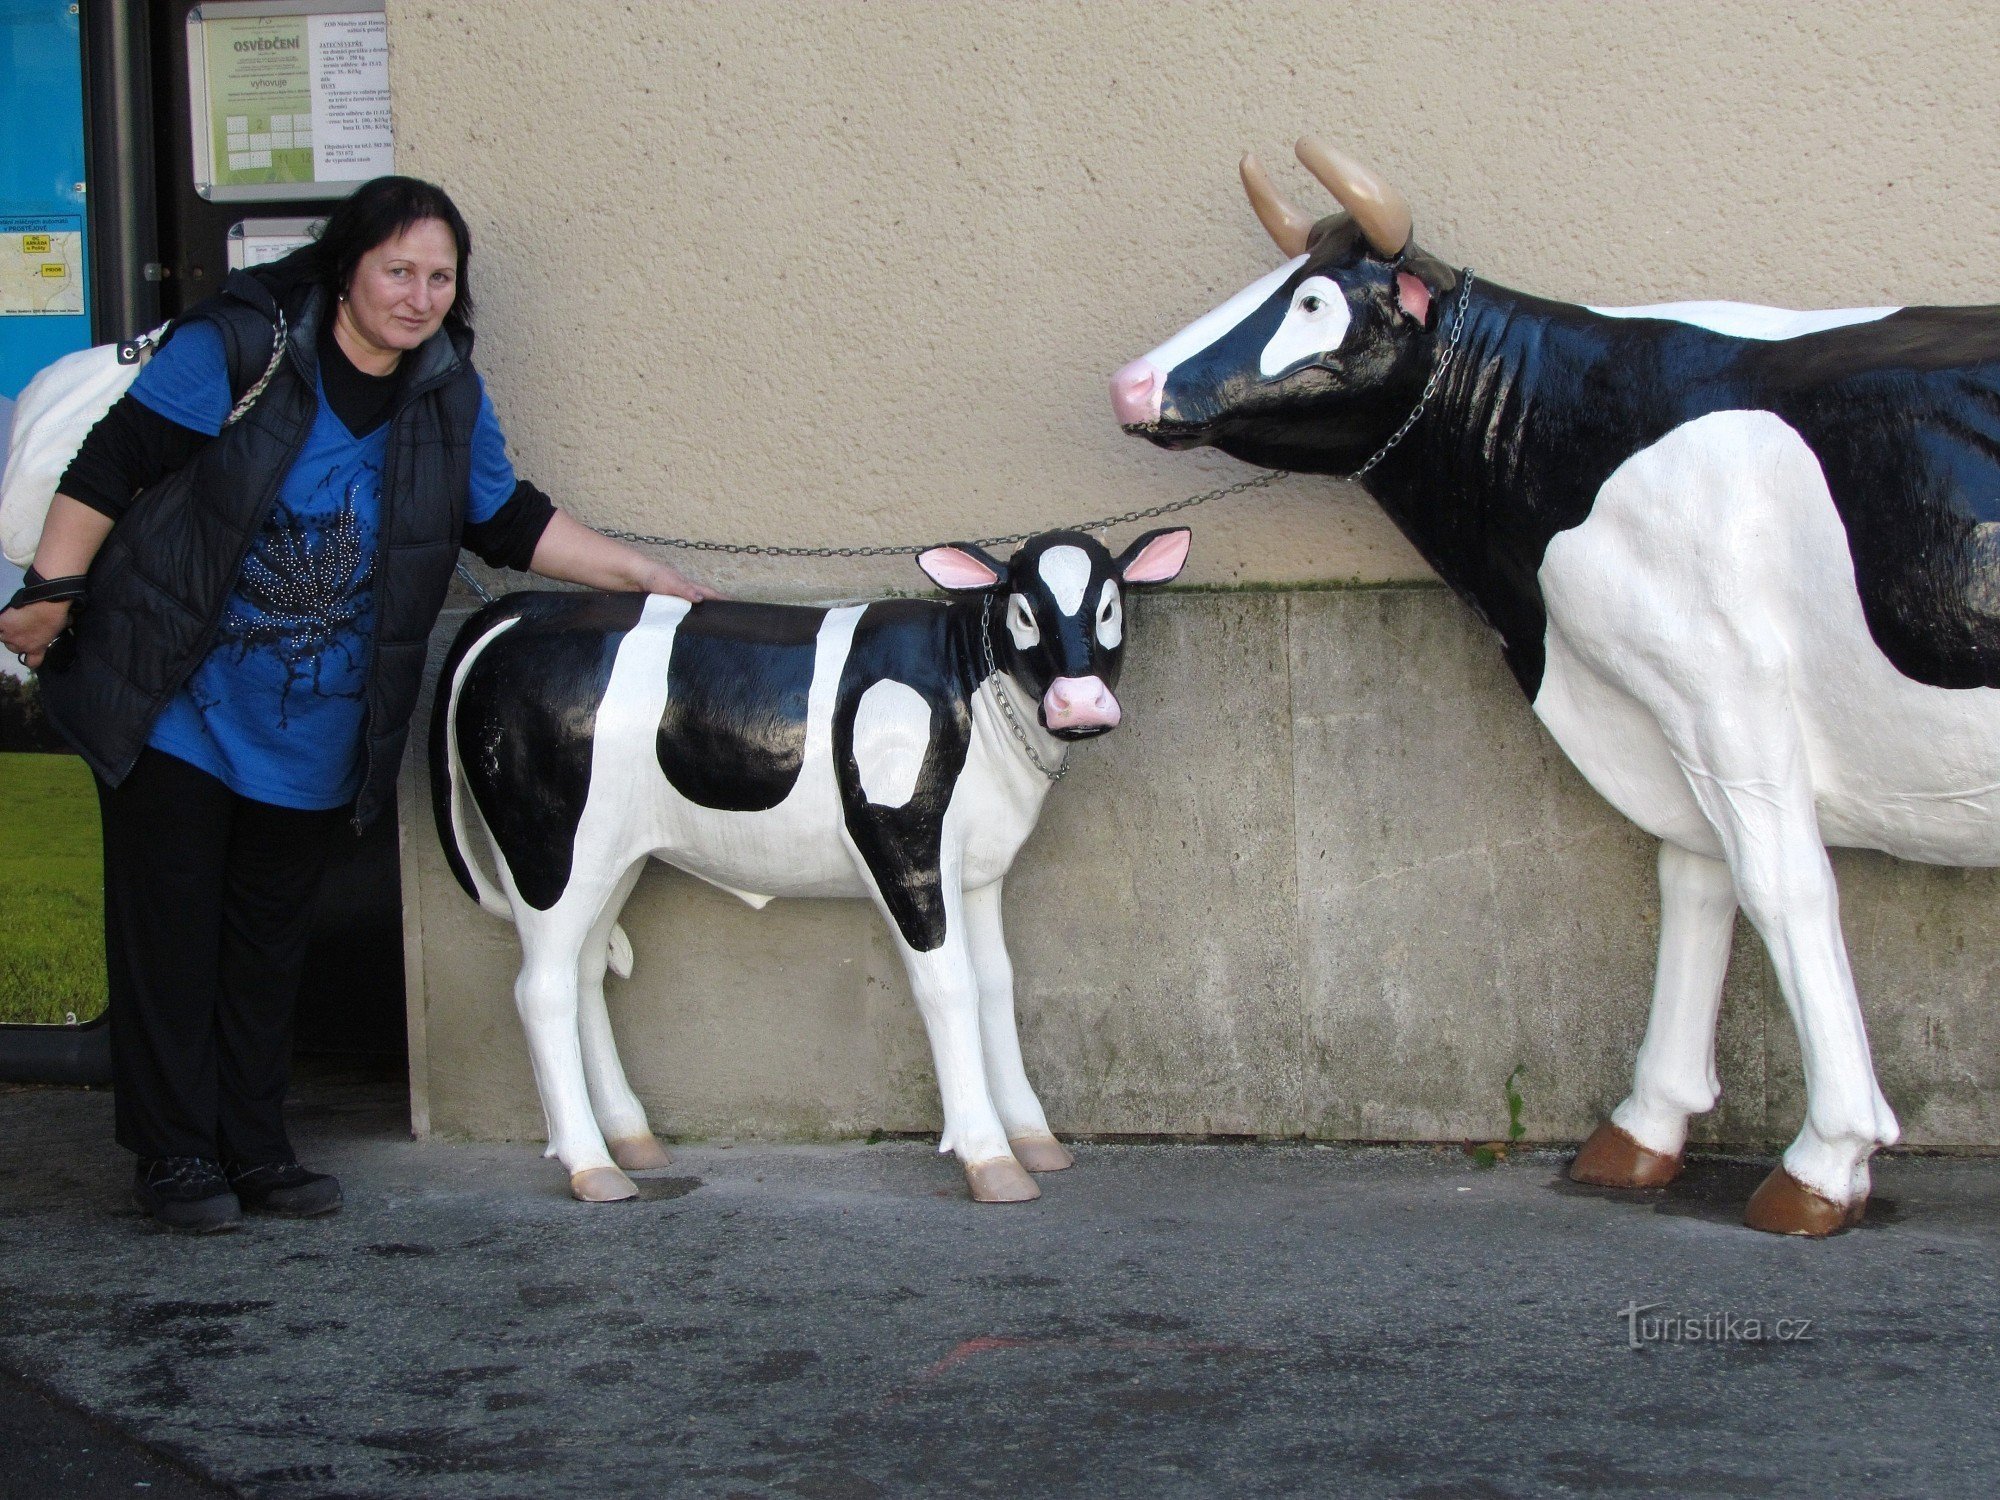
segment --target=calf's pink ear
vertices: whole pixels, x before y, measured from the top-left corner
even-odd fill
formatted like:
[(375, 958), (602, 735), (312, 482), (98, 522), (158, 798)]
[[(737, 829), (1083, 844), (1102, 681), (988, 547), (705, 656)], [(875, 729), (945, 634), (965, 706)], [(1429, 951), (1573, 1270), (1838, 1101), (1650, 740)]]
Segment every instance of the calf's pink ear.
[(917, 560), (924, 572), (939, 586), (949, 591), (974, 591), (992, 587), (1000, 582), (1004, 574), (1003, 566), (972, 543), (935, 546), (920, 554)]
[(1154, 585), (1169, 582), (1183, 570), (1191, 545), (1192, 530), (1182, 527), (1151, 531), (1138, 538), (1117, 560), (1115, 565), (1121, 580), (1130, 585)]

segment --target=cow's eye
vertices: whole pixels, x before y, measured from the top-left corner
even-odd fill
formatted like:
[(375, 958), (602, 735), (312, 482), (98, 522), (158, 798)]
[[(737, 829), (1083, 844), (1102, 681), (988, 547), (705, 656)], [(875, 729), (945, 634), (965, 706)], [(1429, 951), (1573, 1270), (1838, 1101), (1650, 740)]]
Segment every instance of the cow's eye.
[(1310, 294), (1300, 300), (1300, 308), (1308, 314), (1315, 314), (1322, 310), (1325, 305), (1324, 301), (1320, 296)]
[(1015, 594), (1010, 597), (1006, 626), (1017, 649), (1024, 650), (1030, 649), (1040, 642), (1041, 632), (1030, 607), (1023, 596)]
[(1100, 645), (1106, 649), (1115, 649), (1122, 643), (1122, 604), (1117, 584), (1107, 579), (1103, 587), (1096, 618), (1096, 634)]

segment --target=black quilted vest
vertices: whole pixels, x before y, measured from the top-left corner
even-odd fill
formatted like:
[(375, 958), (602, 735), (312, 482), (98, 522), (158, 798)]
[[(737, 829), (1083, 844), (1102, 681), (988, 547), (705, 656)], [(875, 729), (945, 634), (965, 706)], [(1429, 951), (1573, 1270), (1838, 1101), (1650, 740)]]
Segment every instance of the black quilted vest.
[[(185, 468), (139, 495), (110, 533), (89, 570), (89, 599), (75, 620), (73, 648), (40, 674), (41, 695), (48, 714), (99, 777), (116, 786), (136, 762), (156, 719), (205, 656), (232, 594), (244, 556), (272, 510), (282, 479), (303, 447), (317, 414), (316, 337), (327, 299), (316, 287), (288, 295), (286, 358), (248, 415), (211, 440)], [(424, 665), (427, 639), (446, 594), (458, 555), (468, 500), (471, 440), (481, 394), (470, 360), (471, 334), (446, 328), (406, 356), (407, 372), (386, 442), (375, 584), (375, 625), (365, 689), (364, 776), (352, 815), (358, 829), (390, 804)], [(190, 312), (183, 322), (206, 317), (220, 328), (236, 390), (252, 384), (268, 362), (277, 307), (270, 289), (252, 274), (235, 272), (220, 295)]]

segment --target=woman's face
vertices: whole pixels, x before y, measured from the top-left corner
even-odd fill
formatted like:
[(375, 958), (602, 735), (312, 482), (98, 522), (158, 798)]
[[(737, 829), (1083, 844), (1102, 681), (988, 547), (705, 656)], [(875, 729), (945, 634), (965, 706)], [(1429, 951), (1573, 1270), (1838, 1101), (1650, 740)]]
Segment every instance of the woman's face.
[(437, 331), (454, 301), (457, 288), (457, 244), (451, 229), (439, 219), (424, 219), (362, 254), (346, 292), (345, 304), (355, 332), (376, 349), (400, 351), (415, 349)]

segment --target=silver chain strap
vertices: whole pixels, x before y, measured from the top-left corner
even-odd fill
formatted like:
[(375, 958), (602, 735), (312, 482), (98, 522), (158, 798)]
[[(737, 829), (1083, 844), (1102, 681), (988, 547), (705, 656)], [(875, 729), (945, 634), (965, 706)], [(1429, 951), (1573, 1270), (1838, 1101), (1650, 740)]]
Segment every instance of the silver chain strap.
[(252, 408), (274, 378), (282, 362), (287, 335), (287, 324), (281, 309), (275, 324), (273, 349), (269, 362), (260, 377), (234, 406), (222, 424), (226, 428), (241, 420)]
[(1400, 444), (1423, 414), (1453, 360), (1459, 346), (1475, 275), (1471, 267), (1464, 267), (1461, 273), (1462, 279), (1453, 326), (1446, 345), (1420, 395), (1418, 402), (1402, 423), (1365, 463), (1342, 478), (1349, 482), (1358, 481), (1382, 461), (1388, 453)]
[(1026, 732), (1007, 692), (992, 651), (990, 615), (994, 594), (990, 591), (984, 595), (981, 619), (981, 640), (987, 682), (991, 685), (994, 697), (1015, 737), (1036, 769), (1052, 783), (1059, 782), (1066, 775), (1068, 767), (1068, 753), (1066, 749), (1057, 768), (1052, 772), (1041, 758)]
[[(607, 527), (599, 529), (603, 535), (629, 543), (705, 553), (780, 558), (861, 558), (916, 555), (947, 543), (809, 547), (735, 543), (658, 535)], [(1461, 272), (1458, 300), (1446, 345), (1410, 414), (1362, 466), (1339, 478), (1354, 483), (1369, 473), (1404, 440), (1423, 415), (1459, 350), (1475, 275), (1467, 266)], [(1261, 488), (1289, 476), (1290, 471), (1269, 470), (1231, 484), (1169, 502), (1124, 512), (1065, 528), (1085, 532), (1098, 532), (1139, 521), (1153, 519)], [(978, 539), (972, 544), (984, 548), (1019, 544), (1040, 533), (1016, 533)], [(265, 376), (239, 406), (245, 411), (275, 373), (283, 339)], [(457, 573), (483, 601), (491, 602), (492, 596), (461, 562)], [(999, 696), (1002, 708), (1033, 759), (1034, 755), (1003, 692)]]

